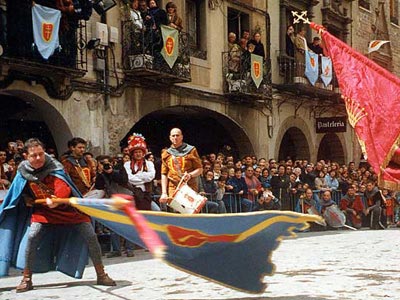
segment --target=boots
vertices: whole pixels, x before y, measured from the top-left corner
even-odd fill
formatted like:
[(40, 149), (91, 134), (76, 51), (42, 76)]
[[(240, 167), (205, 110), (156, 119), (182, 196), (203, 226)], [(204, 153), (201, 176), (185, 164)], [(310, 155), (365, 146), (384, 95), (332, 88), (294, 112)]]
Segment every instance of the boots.
[(25, 292), (33, 289), (32, 278), (32, 273), (30, 270), (26, 269), (25, 269), (23, 273), (23, 277), (20, 283), (16, 288), (16, 292), (19, 293)]
[(94, 266), (97, 274), (97, 285), (112, 286), (116, 286), (116, 282), (113, 279), (109, 277), (107, 273), (104, 272), (104, 266), (101, 264)]

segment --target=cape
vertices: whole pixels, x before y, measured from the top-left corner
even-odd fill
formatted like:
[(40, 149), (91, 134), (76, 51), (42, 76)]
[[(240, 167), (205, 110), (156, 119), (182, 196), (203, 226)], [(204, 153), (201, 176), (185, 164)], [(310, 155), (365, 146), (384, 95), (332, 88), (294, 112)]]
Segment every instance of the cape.
[[(3, 202), (0, 206), (0, 277), (8, 275), (9, 268), (13, 266), (22, 270), (25, 266), (25, 253), (32, 212), (32, 208), (27, 207), (21, 195), (27, 182), (27, 180), (22, 176), (20, 171), (18, 171)], [(81, 278), (85, 267), (88, 261), (88, 251), (86, 243), (80, 236), (70, 231), (66, 232), (60, 228), (54, 228), (51, 234), (44, 237), (39, 246), (40, 251), (36, 252), (35, 264), (32, 271), (35, 273), (46, 272), (52, 270), (56, 270), (75, 278)], [(73, 196), (78, 197), (82, 196), (71, 180), (63, 170), (53, 170), (50, 174), (66, 182), (71, 188)]]

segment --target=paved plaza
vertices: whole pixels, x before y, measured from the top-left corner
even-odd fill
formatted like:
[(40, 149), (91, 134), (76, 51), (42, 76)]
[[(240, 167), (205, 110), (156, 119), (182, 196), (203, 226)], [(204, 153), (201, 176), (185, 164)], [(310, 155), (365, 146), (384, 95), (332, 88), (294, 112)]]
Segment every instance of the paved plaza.
[(115, 287), (94, 286), (96, 277), (93, 267), (87, 267), (83, 279), (75, 280), (57, 272), (33, 275), (35, 290), (16, 295), (14, 288), (20, 282), (20, 272), (13, 270), (12, 276), (0, 279), (0, 300), (22, 299), (31, 300), (57, 299), (74, 300), (125, 300), (132, 299), (139, 300), (174, 299), (208, 300), (212, 299), (251, 300), (269, 299), (280, 300), (294, 300), (363, 299), (383, 299), (387, 300), (400, 299), (400, 229), (391, 229), (380, 231), (366, 230), (357, 231), (338, 231), (302, 233), (295, 239), (285, 239), (274, 253), (272, 259), (276, 266), (276, 273), (272, 277), (268, 276), (264, 279), (268, 284), (265, 294), (259, 295), (248, 294), (229, 289), (219, 285), (177, 270), (151, 257), (149, 253), (138, 249), (134, 258), (125, 257), (106, 259), (107, 271), (119, 284)]

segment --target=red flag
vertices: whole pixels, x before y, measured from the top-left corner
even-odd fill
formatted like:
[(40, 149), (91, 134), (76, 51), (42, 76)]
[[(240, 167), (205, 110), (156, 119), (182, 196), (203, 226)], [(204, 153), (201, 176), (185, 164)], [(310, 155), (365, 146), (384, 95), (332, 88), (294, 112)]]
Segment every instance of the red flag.
[(393, 155), (398, 147), (400, 132), (400, 79), (332, 35), (319, 25), (311, 22), (310, 26), (321, 33), (327, 52), (331, 58), (348, 115), (349, 122), (354, 128), (364, 154), (378, 176), (380, 183), (392, 188), (400, 184), (400, 166), (394, 163), (398, 160)]

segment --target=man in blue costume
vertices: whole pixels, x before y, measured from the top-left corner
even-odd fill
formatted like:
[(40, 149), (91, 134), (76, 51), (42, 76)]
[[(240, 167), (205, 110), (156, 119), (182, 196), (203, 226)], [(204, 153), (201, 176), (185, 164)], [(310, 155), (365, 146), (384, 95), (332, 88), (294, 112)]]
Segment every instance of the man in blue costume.
[[(53, 203), (52, 198), (67, 198), (73, 195), (77, 197), (82, 196), (64, 171), (62, 164), (45, 153), (44, 146), (40, 140), (34, 138), (26, 141), (25, 146), (28, 154), (27, 159), (20, 164), (17, 174), (0, 208), (0, 276), (7, 275), (11, 265), (24, 269), (22, 281), (16, 288), (16, 292), (25, 292), (33, 289), (32, 278), (32, 272), (45, 272), (55, 269), (75, 278), (81, 278), (87, 259), (88, 252), (92, 260), (97, 274), (97, 285), (113, 286), (117, 284), (105, 273), (101, 257), (101, 250), (89, 217), (69, 205)], [(34, 199), (47, 199), (45, 205), (34, 205)]]

